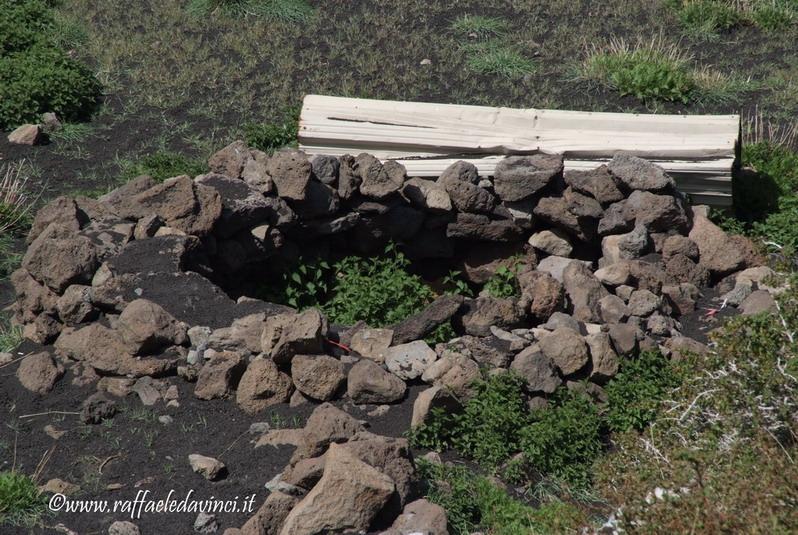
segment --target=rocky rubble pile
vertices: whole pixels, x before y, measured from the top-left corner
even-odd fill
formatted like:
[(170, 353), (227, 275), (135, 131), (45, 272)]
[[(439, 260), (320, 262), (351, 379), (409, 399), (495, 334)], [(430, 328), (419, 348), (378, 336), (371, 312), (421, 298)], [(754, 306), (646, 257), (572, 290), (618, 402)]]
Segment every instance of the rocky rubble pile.
[[(345, 397), (356, 404), (384, 406), (404, 401), (408, 383), (429, 385), (414, 402), (413, 424), (420, 424), (436, 405), (454, 410), (471, 395), (471, 383), (484, 372), (514, 371), (524, 378), (530, 406), (540, 407), (557, 388), (586, 388), (598, 402), (604, 398), (602, 386), (617, 373), (620, 360), (657, 347), (672, 358), (706, 348), (684, 334), (679, 318), (693, 313), (703, 290), (720, 291), (725, 302), (751, 314), (774, 306), (766, 283), (772, 271), (759, 265), (752, 245), (743, 238), (728, 235), (710, 221), (706, 207), (690, 206), (663, 170), (631, 155), (619, 154), (609, 164), (590, 171), (564, 172), (562, 158), (554, 154), (505, 158), (492, 178), (480, 177), (473, 165), (458, 161), (437, 180), (407, 178), (403, 166), (366, 155), (335, 158), (285, 151), (269, 156), (236, 142), (211, 157), (209, 175), (172, 177), (161, 184), (142, 176), (98, 199), (58, 197), (36, 215), (22, 267), (11, 276), (16, 290), (15, 318), (30, 340), (53, 347), (25, 358), (17, 373), (25, 388), (45, 395), (70, 366), (82, 383), (96, 382), (100, 393), (86, 401), (84, 421), (98, 421), (113, 414), (113, 396), (135, 391), (143, 401), (170, 400), (170, 382), (191, 381), (199, 399), (230, 398), (246, 413), (256, 414), (278, 403), (327, 402)], [(413, 500), (413, 464), (405, 442), (372, 435), (346, 413), (322, 403), (295, 441), (296, 453), (265, 504), (243, 529), (244, 533), (311, 533), (392, 525), (395, 534), (416, 530), (441, 533), (446, 529), (413, 524), (415, 518), (445, 526), (435, 506)], [(389, 328), (332, 325), (316, 308), (300, 311), (244, 296), (231, 299), (235, 283), (296, 259), (307, 250), (369, 253), (392, 240), (416, 260), (445, 262), (462, 270), (472, 283), (483, 283), (502, 266), (516, 264), (520, 298), (441, 296), (419, 313)], [(431, 348), (423, 339), (443, 323), (451, 321), (459, 337)], [(262, 444), (286, 439), (268, 434)]]

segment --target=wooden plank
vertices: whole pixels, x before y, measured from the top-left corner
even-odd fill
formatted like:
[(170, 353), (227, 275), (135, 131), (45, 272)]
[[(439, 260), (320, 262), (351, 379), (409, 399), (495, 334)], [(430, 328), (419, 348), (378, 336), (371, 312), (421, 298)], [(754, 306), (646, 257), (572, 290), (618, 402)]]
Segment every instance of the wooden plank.
[(699, 116), (581, 112), (370, 100), (308, 95), (305, 100), (300, 121), (299, 140), (301, 149), (311, 154), (343, 155), (367, 152), (383, 160), (396, 160), (404, 165), (412, 176), (438, 176), (450, 164), (460, 159), (473, 162), (483, 176), (491, 176), (499, 160), (507, 155), (542, 152), (564, 154), (566, 169), (589, 169), (607, 161), (618, 151), (632, 152), (662, 166), (673, 175), (684, 191), (717, 204), (729, 204), (731, 194), (731, 171), (735, 162), (739, 131), (739, 115)]

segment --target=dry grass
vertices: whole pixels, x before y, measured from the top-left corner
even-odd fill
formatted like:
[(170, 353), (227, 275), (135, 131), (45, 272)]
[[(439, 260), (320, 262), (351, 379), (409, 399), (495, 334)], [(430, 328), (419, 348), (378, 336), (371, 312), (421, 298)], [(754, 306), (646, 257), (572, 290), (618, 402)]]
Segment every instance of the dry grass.
[(0, 166), (0, 233), (9, 232), (21, 229), (30, 218), (32, 209), (38, 197), (30, 194), (28, 187), (28, 176), (25, 172), (26, 165), (24, 161), (17, 163), (13, 163)]

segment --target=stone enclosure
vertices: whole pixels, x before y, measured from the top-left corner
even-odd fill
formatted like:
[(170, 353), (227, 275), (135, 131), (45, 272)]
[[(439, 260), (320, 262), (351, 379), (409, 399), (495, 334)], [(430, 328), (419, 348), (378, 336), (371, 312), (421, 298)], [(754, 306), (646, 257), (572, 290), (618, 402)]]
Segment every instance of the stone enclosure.
[[(98, 199), (60, 197), (42, 208), (35, 217), (22, 267), (11, 276), (18, 296), (13, 311), (26, 337), (44, 347), (24, 359), (17, 376), (25, 387), (45, 396), (69, 366), (86, 382), (96, 382), (99, 392), (84, 403), (84, 420), (91, 423), (113, 415), (113, 397), (134, 389), (167, 401), (170, 381), (190, 381), (199, 399), (230, 398), (231, 409), (256, 414), (278, 403), (320, 403), (306, 427), (289, 436), (264, 433), (262, 445), (289, 440), (298, 448), (265, 504), (243, 529), (243, 533), (310, 533), (324, 525), (339, 530), (378, 526), (396, 534), (442, 522), (436, 506), (416, 499), (414, 468), (406, 441), (371, 435), (351, 416), (327, 403), (345, 397), (355, 404), (383, 406), (404, 402), (408, 384), (427, 386), (413, 403), (413, 424), (421, 423), (435, 405), (454, 410), (471, 395), (470, 384), (482, 374), (512, 370), (524, 378), (530, 407), (541, 407), (557, 388), (583, 388), (600, 403), (604, 384), (616, 374), (620, 361), (646, 349), (659, 349), (668, 358), (706, 350), (702, 342), (686, 336), (680, 318), (694, 315), (703, 291), (722, 294), (724, 301), (748, 314), (775, 306), (765, 284), (772, 271), (762, 266), (750, 241), (726, 234), (709, 220), (707, 207), (691, 206), (664, 171), (636, 157), (620, 153), (606, 165), (590, 171), (564, 172), (560, 155), (513, 156), (502, 161), (493, 177), (479, 177), (472, 164), (456, 162), (437, 181), (408, 177), (403, 166), (365, 154), (332, 158), (285, 150), (271, 156), (236, 142), (212, 156), (208, 175), (174, 177), (160, 184), (141, 176)], [(440, 296), (423, 311), (389, 328), (333, 325), (315, 308), (302, 311), (253, 298), (255, 283), (266, 284), (303, 257), (377, 254), (393, 241), (420, 271), (434, 278), (456, 268), (477, 288), (502, 266), (516, 266), (521, 296), (512, 298)], [(456, 339), (430, 348), (423, 338), (449, 320), (457, 333)]]

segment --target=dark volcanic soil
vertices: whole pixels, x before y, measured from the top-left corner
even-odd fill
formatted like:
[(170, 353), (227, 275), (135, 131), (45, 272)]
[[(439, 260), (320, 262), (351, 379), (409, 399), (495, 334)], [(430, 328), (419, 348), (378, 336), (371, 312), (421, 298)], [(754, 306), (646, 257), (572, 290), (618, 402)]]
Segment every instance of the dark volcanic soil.
[[(134, 500), (140, 491), (149, 491), (147, 499), (162, 500), (174, 490), (173, 499), (180, 500), (193, 490), (192, 499), (238, 500), (241, 508), (253, 493), (255, 511), (269, 494), (263, 485), (283, 470), (293, 451), (291, 446), (254, 448), (253, 443), (260, 435), (247, 432), (253, 422), (267, 422), (273, 429), (301, 427), (317, 404), (311, 402), (292, 409), (286, 404), (272, 407), (255, 416), (246, 415), (232, 400), (201, 401), (193, 396), (193, 385), (176, 376), (169, 380), (179, 388), (179, 408), (167, 407), (162, 400), (151, 407), (144, 406), (135, 393), (118, 401), (120, 411), (113, 419), (98, 425), (83, 425), (76, 414), (82, 401), (95, 391), (95, 384), (80, 387), (72, 384), (74, 376), (70, 371), (61, 379), (51, 393), (43, 397), (32, 394), (21, 386), (15, 375), (18, 362), (0, 369), (0, 419), (5, 425), (0, 426), (0, 472), (14, 467), (24, 473), (34, 473), (41, 462), (38, 483), (42, 484), (55, 477), (80, 486), (80, 492), (71, 497), (78, 500)], [(382, 435), (399, 436), (409, 427), (413, 401), (423, 386), (410, 386), (406, 399), (381, 416), (368, 416), (375, 406), (356, 406), (340, 400), (334, 403), (357, 418), (367, 420), (371, 431)], [(81, 535), (106, 533), (110, 524), (117, 520), (131, 520), (125, 513), (67, 513), (49, 513), (44, 520), (45, 528), (37, 528), (33, 533), (65, 533), (54, 528), (60, 523)], [(191, 534), (196, 514), (188, 513), (144, 514), (133, 520), (144, 535)], [(187, 458), (193, 452), (219, 459), (227, 465), (227, 478), (211, 483), (192, 471)], [(218, 533), (229, 527), (240, 527), (252, 513), (217, 513), (221, 528)], [(48, 424), (65, 433), (57, 440), (47, 435), (43, 429)], [(2, 534), (31, 533), (28, 529), (3, 526)], [(157, 419), (166, 414), (174, 420), (163, 424)], [(39, 348), (28, 346), (19, 349), (25, 353)]]

